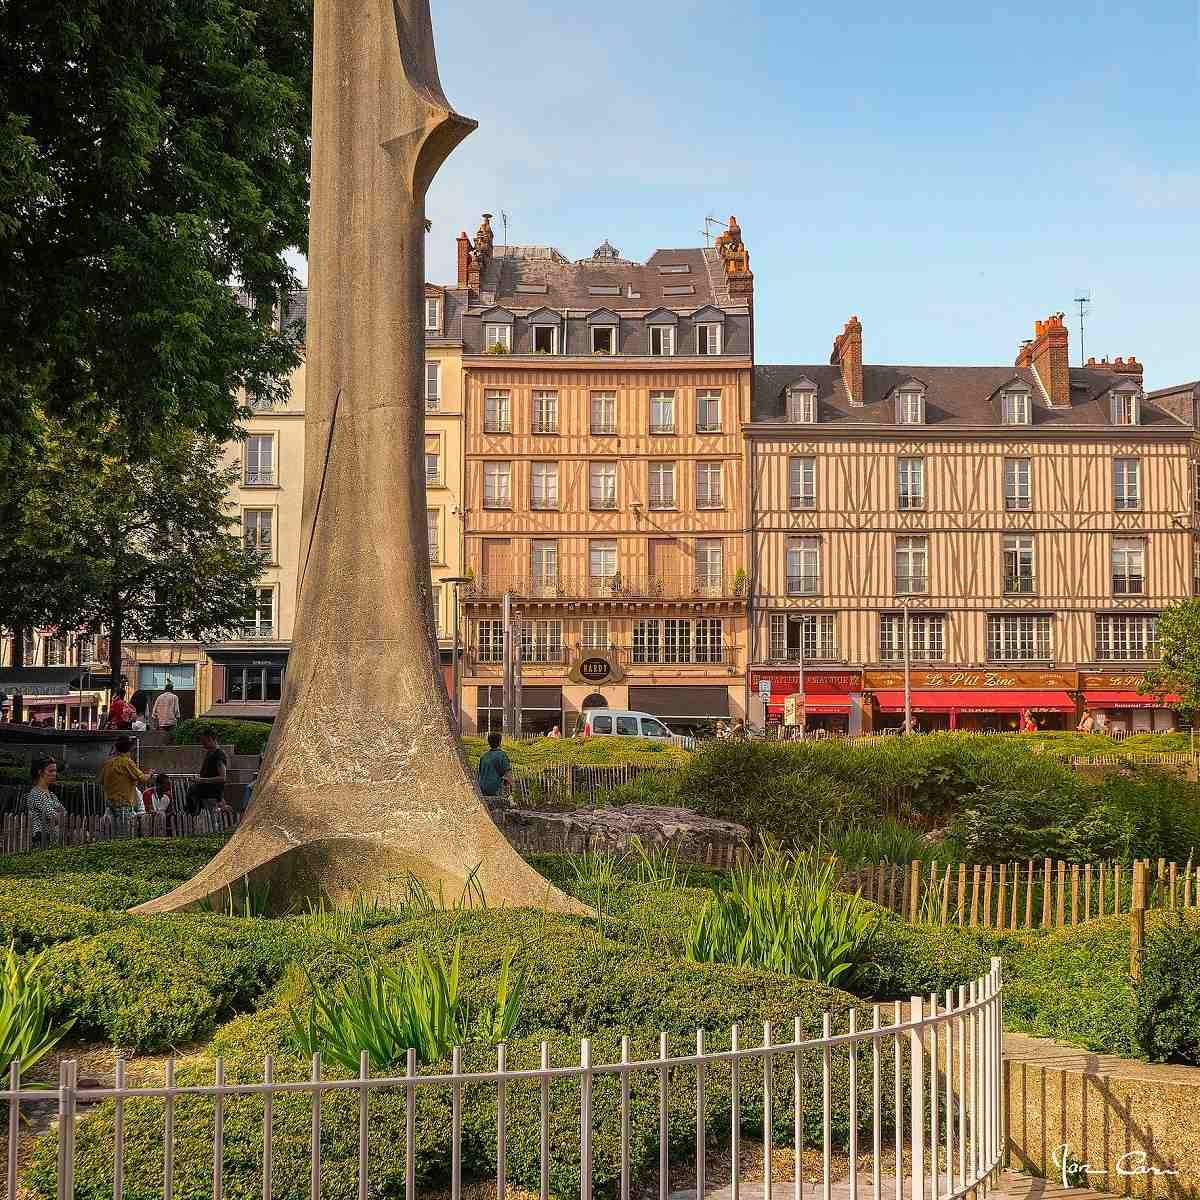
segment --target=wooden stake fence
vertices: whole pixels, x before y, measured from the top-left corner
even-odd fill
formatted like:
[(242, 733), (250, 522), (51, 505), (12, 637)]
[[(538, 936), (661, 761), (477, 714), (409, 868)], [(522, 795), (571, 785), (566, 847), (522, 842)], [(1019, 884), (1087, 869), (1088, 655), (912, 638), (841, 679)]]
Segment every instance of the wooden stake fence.
[(896, 912), (915, 923), (1006, 929), (1062, 928), (1100, 917), (1157, 909), (1200, 907), (1200, 867), (1191, 857), (1186, 864), (1147, 860), (1135, 863), (1132, 870), (1120, 863), (1077, 864), (1047, 859), (991, 865), (913, 861), (908, 864), (880, 863), (847, 872), (844, 887), (860, 889), (864, 897)]
[(0, 853), (8, 854), (29, 852), (34, 850), (135, 838), (165, 838), (195, 836), (230, 831), (237, 823), (237, 816), (230, 811), (192, 816), (185, 813), (144, 816), (118, 820), (106, 815), (68, 814), (60, 827), (35, 844), (28, 815), (6, 815), (0, 818)]

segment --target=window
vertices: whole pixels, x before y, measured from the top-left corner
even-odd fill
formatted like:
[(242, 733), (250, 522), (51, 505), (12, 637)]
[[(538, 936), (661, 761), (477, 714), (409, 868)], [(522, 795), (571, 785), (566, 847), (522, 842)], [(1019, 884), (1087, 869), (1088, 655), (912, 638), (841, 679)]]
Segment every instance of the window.
[(1118, 458), (1113, 461), (1114, 479), (1114, 504), (1117, 511), (1137, 510), (1140, 506), (1140, 463), (1138, 459)]
[(920, 458), (897, 458), (897, 482), (898, 508), (902, 510), (924, 509), (925, 505), (924, 472), (924, 460)]
[(617, 736), (639, 736), (638, 718), (631, 716), (615, 716), (615, 723), (616, 727), (615, 731)]
[(675, 327), (670, 325), (651, 325), (649, 329), (649, 352), (651, 356), (670, 356), (674, 354), (675, 338)]
[(435, 361), (425, 361), (425, 405), (426, 411), (436, 411), (440, 403), (440, 363)]
[(247, 701), (277, 701), (281, 700), (284, 671), (283, 666), (251, 667), (227, 666), (225, 670), (225, 693), (224, 698), (226, 702)]
[(591, 594), (611, 596), (618, 586), (617, 559), (617, 547), (615, 541), (591, 541), (589, 545), (589, 582)]
[(928, 592), (928, 553), (927, 538), (923, 536), (897, 538), (895, 546), (896, 594), (918, 594)]
[(436, 638), (440, 639), (442, 635), (442, 625), (441, 604), (442, 586), (434, 584), (431, 589), (431, 603), (434, 633)]
[(476, 621), (476, 656), (480, 663), (499, 663), (503, 661), (503, 621), (494, 619), (485, 619)]
[(36, 655), (36, 638), (33, 631), (27, 629), (24, 633), (22, 641), (23, 645), (23, 661), (28, 666), (35, 665)]
[(787, 421), (791, 423), (800, 423), (807, 424), (816, 423), (817, 417), (817, 403), (815, 390), (807, 389), (789, 390), (787, 397)]
[(531, 426), (533, 434), (555, 434), (559, 432), (558, 415), (558, 393), (554, 391), (534, 391), (532, 402), (532, 422)]
[(427, 520), (429, 555), (431, 563), (441, 563), (440, 544), (440, 510), (432, 509), (427, 512)]
[(485, 393), (484, 402), (484, 433), (504, 434), (511, 432), (510, 411), (510, 396), (508, 391), (488, 389)]
[(1134, 614), (1096, 614), (1096, 658), (1103, 661), (1149, 661), (1158, 657), (1156, 616)]
[(693, 649), (694, 661), (698, 663), (718, 663), (723, 661), (723, 623), (721, 618), (702, 618), (695, 621), (693, 627)]
[(1114, 393), (1112, 401), (1112, 423), (1119, 426), (1134, 426), (1139, 424), (1139, 399), (1136, 391)]
[(1007, 511), (1028, 511), (1031, 507), (1031, 463), (1029, 459), (1006, 459), (1004, 463), (1004, 506)]
[(441, 319), (442, 303), (441, 299), (427, 297), (425, 301), (425, 331), (430, 332), (441, 332)]
[(553, 355), (558, 354), (558, 326), (534, 326), (534, 353)]
[(46, 666), (59, 666), (66, 665), (67, 659), (68, 638), (64, 635), (56, 634), (46, 636)]
[(723, 507), (723, 464), (719, 462), (696, 462), (696, 508), (701, 509), (718, 509)]
[(441, 481), (441, 438), (435, 435), (425, 437), (425, 477), (427, 485), (438, 485)]
[(608, 619), (584, 619), (581, 623), (581, 648), (587, 650), (606, 650), (610, 647), (609, 628)]
[(696, 567), (696, 588), (701, 595), (718, 596), (723, 592), (724, 575), (723, 541), (719, 539), (703, 539), (697, 541), (695, 561)]
[(558, 544), (554, 540), (536, 540), (532, 542), (531, 553), (532, 581), (534, 596), (557, 596), (559, 579)]
[(1032, 594), (1036, 591), (1034, 566), (1034, 540), (1032, 536), (1018, 535), (1005, 535), (1002, 540), (1003, 591), (1008, 594)]
[(651, 391), (650, 396), (650, 434), (673, 434), (676, 428), (675, 419), (675, 393), (671, 391)]
[(531, 467), (531, 508), (537, 510), (550, 510), (557, 509), (559, 505), (559, 475), (557, 462), (532, 462)]
[(693, 621), (683, 618), (641, 619), (635, 621), (633, 627), (632, 660), (635, 664), (647, 664), (714, 663), (723, 661), (723, 624), (721, 618), (706, 618)]
[(815, 481), (816, 461), (815, 457), (794, 457), (789, 459), (789, 507), (793, 510), (806, 510), (816, 508), (815, 490)]
[(820, 539), (815, 537), (790, 538), (786, 553), (787, 591), (788, 595), (817, 595), (820, 589)]
[(484, 347), (485, 351), (494, 353), (501, 352), (507, 353), (511, 351), (512, 335), (512, 326), (508, 324), (485, 324)]
[(676, 464), (672, 462), (650, 462), (649, 467), (649, 481), (648, 492), (650, 509), (655, 510), (674, 509), (677, 505), (676, 482)]
[(697, 325), (696, 329), (697, 341), (697, 354), (701, 356), (721, 355), (722, 351), (722, 326), (718, 323), (705, 323)]
[(1015, 390), (1006, 392), (1002, 396), (1002, 420), (1005, 425), (1029, 425), (1031, 421), (1031, 395), (1027, 392)]
[(615, 510), (617, 506), (617, 493), (616, 482), (617, 464), (613, 462), (591, 462), (589, 466), (589, 486), (590, 506), (591, 510)]
[(989, 661), (1000, 662), (1031, 661), (1046, 661), (1052, 659), (1051, 617), (1044, 615), (1005, 615), (989, 615), (987, 625), (987, 651)]
[[(908, 618), (909, 644), (909, 661), (914, 662), (942, 661), (944, 657), (945, 616), (941, 614), (909, 613)], [(880, 615), (880, 660), (886, 662), (902, 662), (904, 658), (904, 613), (886, 613)]]
[(251, 588), (249, 609), (246, 622), (241, 635), (248, 638), (274, 638), (274, 589), (270, 587)]
[(721, 428), (720, 403), (721, 394), (719, 390), (702, 390), (697, 392), (697, 408), (696, 429), (698, 433), (719, 433)]
[(596, 436), (614, 435), (617, 429), (616, 416), (616, 392), (592, 392), (590, 400), (591, 433)]
[(484, 509), (511, 509), (511, 462), (485, 462), (484, 467)]
[(1112, 545), (1112, 590), (1114, 595), (1139, 595), (1145, 592), (1145, 540), (1141, 538), (1114, 538)]
[(248, 486), (272, 485), (276, 482), (274, 467), (274, 435), (252, 435), (247, 438), (245, 453), (244, 484)]
[(896, 420), (898, 424), (913, 425), (919, 425), (924, 424), (924, 392), (909, 390), (903, 390), (898, 393), (896, 409)]
[(260, 553), (269, 558), (272, 554), (273, 540), (273, 509), (245, 509), (242, 515), (243, 537), (246, 549)]
[(786, 661), (835, 660), (837, 656), (835, 616), (831, 614), (795, 614), (776, 612), (769, 615), (769, 653), (771, 661)]
[(593, 354), (602, 355), (614, 355), (616, 348), (616, 328), (612, 326), (591, 326), (591, 349)]

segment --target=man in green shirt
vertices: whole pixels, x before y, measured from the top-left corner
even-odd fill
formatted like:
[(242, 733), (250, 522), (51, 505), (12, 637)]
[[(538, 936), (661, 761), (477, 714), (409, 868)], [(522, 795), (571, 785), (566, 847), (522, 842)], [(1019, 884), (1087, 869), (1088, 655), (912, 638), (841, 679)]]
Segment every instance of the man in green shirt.
[(501, 749), (501, 733), (493, 732), (488, 735), (489, 750), (481, 757), (478, 773), (480, 790), (485, 798), (497, 799), (502, 796), (505, 785), (511, 786), (513, 781), (512, 766), (507, 754)]

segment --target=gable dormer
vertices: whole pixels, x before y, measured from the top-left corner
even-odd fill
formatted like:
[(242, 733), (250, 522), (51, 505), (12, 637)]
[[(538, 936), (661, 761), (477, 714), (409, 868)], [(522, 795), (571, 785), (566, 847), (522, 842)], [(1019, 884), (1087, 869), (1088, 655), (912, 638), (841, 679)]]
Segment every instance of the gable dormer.
[(789, 384), (785, 389), (785, 418), (789, 423), (814, 424), (818, 422), (817, 384), (807, 376), (802, 376)]
[(561, 314), (547, 307), (542, 307), (529, 314), (524, 320), (532, 330), (532, 349), (535, 354), (555, 355), (560, 352), (562, 319)]
[(911, 378), (894, 389), (895, 403), (895, 422), (901, 425), (925, 425), (925, 406), (926, 384), (919, 379)]
[(658, 357), (673, 356), (676, 352), (679, 317), (676, 313), (666, 308), (659, 308), (652, 311), (644, 318), (646, 327), (647, 351), (651, 356)]
[(619, 351), (619, 339), (620, 317), (610, 309), (597, 309), (587, 316), (586, 321), (588, 327), (589, 353), (596, 355), (616, 355)]
[(1141, 407), (1142, 389), (1133, 379), (1125, 378), (1109, 390), (1110, 402), (1110, 418), (1113, 425), (1120, 426), (1138, 426), (1141, 422)]
[(998, 407), (1000, 420), (1003, 425), (1020, 426), (1027, 426), (1032, 423), (1033, 401), (1033, 388), (1019, 375), (1015, 375), (994, 392), (992, 398)]
[(506, 308), (494, 306), (484, 309), (480, 316), (483, 333), (483, 350), (487, 353), (512, 353), (514, 314)]

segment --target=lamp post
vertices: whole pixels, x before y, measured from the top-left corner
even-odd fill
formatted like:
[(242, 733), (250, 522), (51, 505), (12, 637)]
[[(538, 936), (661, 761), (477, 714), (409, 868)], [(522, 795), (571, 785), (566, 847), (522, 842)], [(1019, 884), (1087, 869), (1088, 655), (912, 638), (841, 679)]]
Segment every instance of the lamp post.
[(452, 644), (452, 674), (453, 708), (454, 716), (460, 737), (462, 733), (461, 698), (461, 673), (459, 611), (459, 586), (471, 582), (471, 578), (466, 576), (447, 576), (439, 579), (439, 583), (453, 585)]
[(907, 597), (902, 601), (903, 621), (904, 677), (904, 736), (912, 733), (911, 659), (910, 648), (910, 624), (909, 609), (910, 601)]

